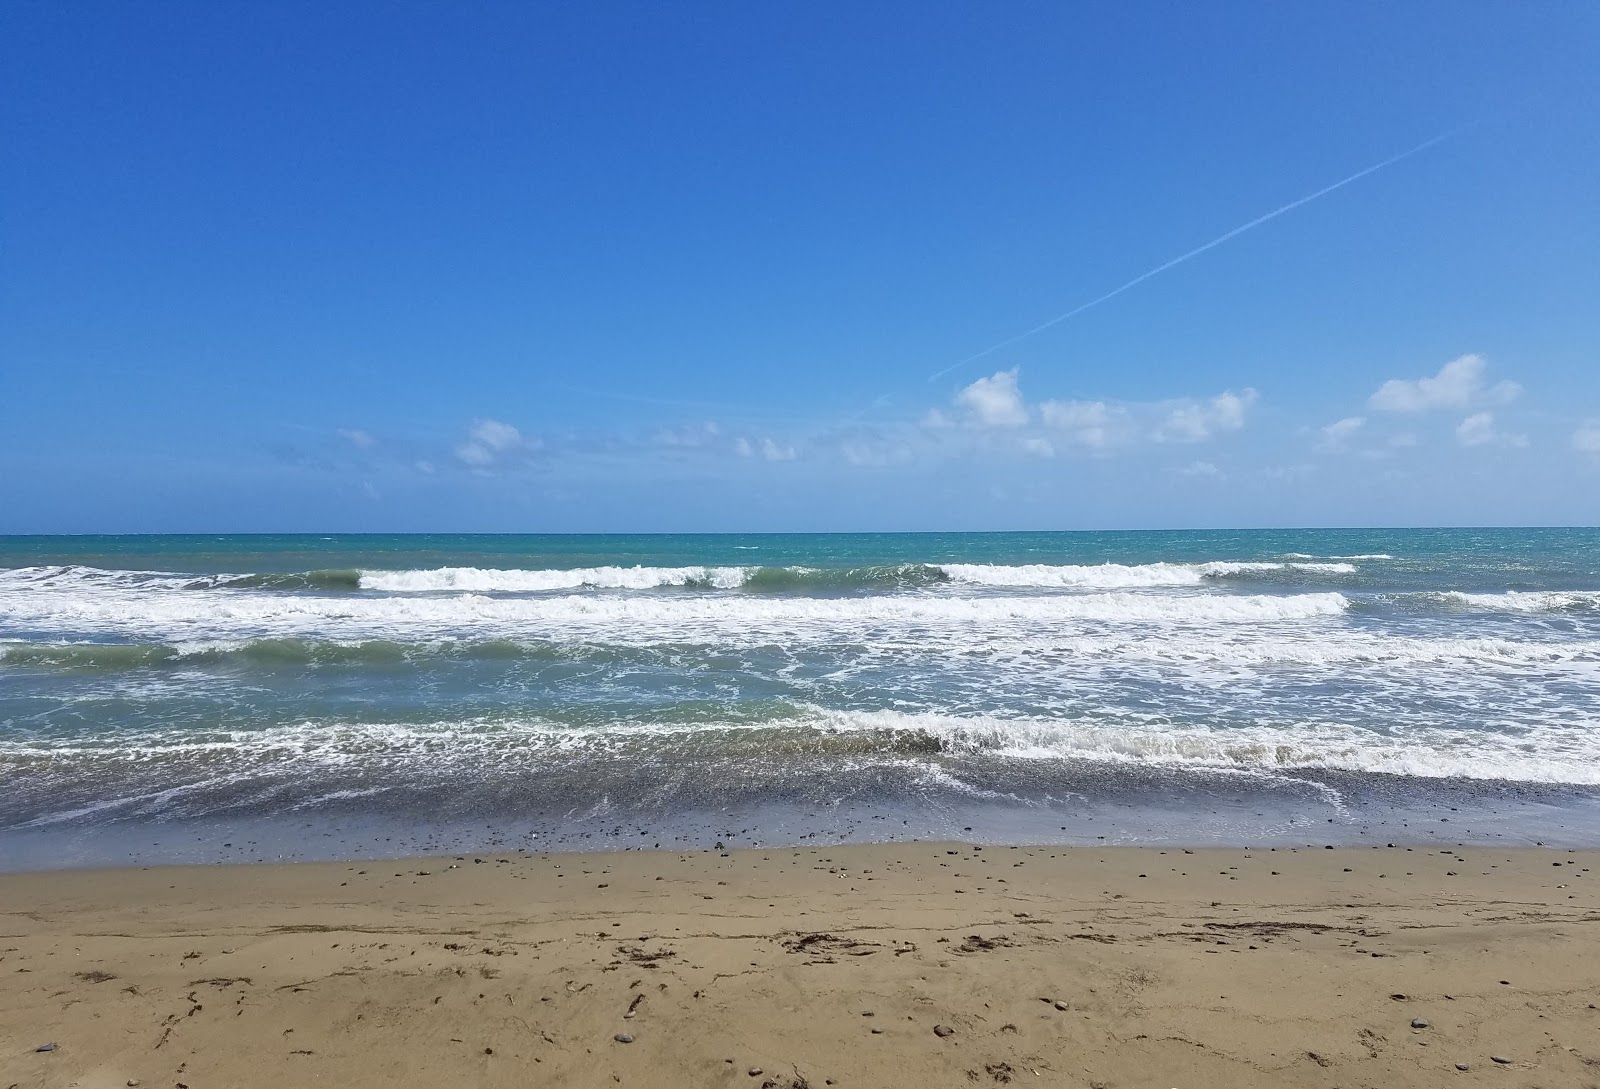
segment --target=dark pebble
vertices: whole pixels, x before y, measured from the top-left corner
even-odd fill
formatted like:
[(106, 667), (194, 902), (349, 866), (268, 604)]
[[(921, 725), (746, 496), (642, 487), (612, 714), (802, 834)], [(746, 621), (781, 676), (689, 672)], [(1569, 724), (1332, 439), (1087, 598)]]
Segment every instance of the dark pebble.
[(945, 1025), (937, 1025), (932, 1029), (935, 1035), (942, 1038), (948, 1037), (954, 1034), (955, 1030), (949, 1026)]
[(1507, 1065), (1512, 1063), (1511, 1059), (1500, 1056), (1491, 1055), (1491, 1061), (1498, 1064)]
[(34, 1048), (35, 1052), (51, 1052), (57, 1049), (57, 1045), (54, 1043), (48, 1043)]
[(1456, 1070), (1464, 1072), (1470, 1070), (1469, 1064), (1459, 1063), (1454, 1065)]
[(634, 1036), (627, 1033), (618, 1033), (613, 1037), (616, 1042), (627, 1044), (634, 1042)]
[(1415, 1029), (1425, 1029), (1429, 1027), (1429, 1022), (1421, 1017), (1415, 1018), (1410, 1022), (1411, 1027)]

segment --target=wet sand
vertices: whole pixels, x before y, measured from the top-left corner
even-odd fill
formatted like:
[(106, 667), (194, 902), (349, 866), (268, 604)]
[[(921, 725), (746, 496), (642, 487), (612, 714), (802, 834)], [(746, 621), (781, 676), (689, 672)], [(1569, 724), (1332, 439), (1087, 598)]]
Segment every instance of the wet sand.
[(0, 1087), (456, 1086), (839, 1087), (1017, 1085), (1092, 1087), (1600, 1086), (1600, 852), (1424, 846), (1326, 849), (1036, 848), (905, 843), (811, 849), (474, 855), (377, 862), (177, 867), (0, 875)]

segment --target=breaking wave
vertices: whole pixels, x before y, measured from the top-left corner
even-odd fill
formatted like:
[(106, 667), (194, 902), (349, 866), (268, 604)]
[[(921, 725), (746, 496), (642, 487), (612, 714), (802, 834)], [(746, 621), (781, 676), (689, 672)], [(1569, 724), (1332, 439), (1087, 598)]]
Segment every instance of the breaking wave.
[(114, 759), (154, 766), (178, 761), (192, 773), (233, 770), (243, 775), (264, 764), (287, 763), (303, 771), (330, 766), (346, 775), (362, 767), (400, 769), (413, 782), (472, 768), (514, 776), (557, 760), (644, 760), (862, 757), (913, 758), (934, 763), (946, 758), (996, 758), (1023, 762), (1072, 761), (1268, 773), (1323, 770), (1433, 778), (1600, 785), (1600, 735), (1591, 721), (1541, 727), (1536, 738), (1429, 727), (1381, 730), (1331, 723), (1289, 728), (1253, 725), (1210, 726), (944, 714), (778, 707), (775, 716), (700, 722), (624, 721), (589, 728), (547, 719), (471, 719), (434, 723), (304, 723), (256, 730), (217, 730), (176, 734), (148, 731), (94, 738), (19, 738), (0, 741), (0, 766), (60, 765)]
[(846, 568), (807, 567), (687, 566), (682, 567), (614, 566), (562, 569), (514, 569), (463, 567), (404, 570), (335, 569), (272, 573), (193, 575), (140, 571), (112, 571), (80, 566), (20, 568), (0, 571), (0, 590), (94, 588), (160, 590), (270, 590), (331, 593), (365, 591), (395, 594), (487, 593), (551, 593), (585, 590), (650, 590), (672, 588), (806, 594), (916, 590), (947, 584), (999, 588), (1124, 589), (1198, 585), (1215, 580), (1281, 579), (1301, 575), (1351, 575), (1358, 569), (1347, 562), (1210, 561), (1191, 563), (1061, 565), (1025, 564), (900, 563)]

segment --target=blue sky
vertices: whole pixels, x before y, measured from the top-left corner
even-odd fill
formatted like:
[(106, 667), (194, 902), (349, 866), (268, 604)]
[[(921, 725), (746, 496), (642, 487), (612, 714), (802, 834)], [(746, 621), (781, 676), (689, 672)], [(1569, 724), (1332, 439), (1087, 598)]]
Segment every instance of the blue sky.
[[(1600, 7), (1575, 4), (463, 4), (317, 5), (12, 3), (0, 65), (0, 531), (518, 531), (933, 529), (1597, 523), (1600, 498)], [(1229, 239), (1031, 337), (973, 356), (1291, 202), (1447, 132), (1448, 138)]]

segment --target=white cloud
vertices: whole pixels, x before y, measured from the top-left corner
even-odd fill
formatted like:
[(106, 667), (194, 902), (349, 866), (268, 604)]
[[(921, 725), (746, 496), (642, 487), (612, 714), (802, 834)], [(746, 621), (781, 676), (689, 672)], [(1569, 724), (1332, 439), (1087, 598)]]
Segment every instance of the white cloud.
[(1503, 381), (1486, 388), (1484, 384), (1485, 360), (1477, 354), (1466, 354), (1444, 364), (1435, 376), (1412, 379), (1390, 379), (1369, 397), (1369, 406), (1378, 411), (1415, 413), (1437, 409), (1464, 408), (1478, 404), (1507, 404), (1521, 394), (1521, 387), (1515, 382)]
[(467, 465), (476, 468), (486, 466), (493, 463), (495, 456), (493, 452), (483, 446), (473, 443), (465, 443), (457, 447), (456, 452), (458, 459)]
[(425, 460), (418, 460), (414, 463), (414, 467), (420, 472), (426, 474), (433, 474), (435, 471), (435, 466), (431, 461)]
[(369, 449), (377, 444), (377, 440), (369, 432), (359, 429), (348, 429), (342, 428), (337, 430), (337, 434), (355, 446), (362, 449)]
[(738, 456), (748, 458), (759, 456), (768, 461), (793, 461), (797, 455), (794, 445), (781, 445), (769, 437), (762, 438), (758, 443), (742, 436), (735, 439), (733, 446), (735, 452)]
[(1318, 449), (1330, 450), (1340, 448), (1345, 441), (1364, 426), (1366, 421), (1364, 417), (1347, 417), (1319, 429), (1320, 438), (1317, 444)]
[(950, 428), (954, 424), (947, 415), (938, 408), (930, 408), (922, 419), (921, 424), (924, 428), (935, 430)]
[(1502, 433), (1495, 429), (1493, 413), (1483, 411), (1466, 417), (1457, 427), (1456, 434), (1458, 441), (1464, 446), (1500, 445), (1515, 447), (1522, 447), (1529, 444), (1525, 436)]
[(655, 441), (659, 446), (698, 448), (709, 444), (721, 434), (721, 427), (713, 421), (708, 421), (702, 424), (677, 428), (662, 428), (655, 434)]
[(1055, 457), (1055, 448), (1049, 440), (1038, 437), (1030, 437), (1023, 440), (1022, 449), (1030, 455), (1047, 458)]
[(848, 464), (858, 467), (880, 467), (911, 462), (914, 456), (911, 447), (902, 441), (871, 432), (857, 432), (840, 438), (838, 446), (839, 453)]
[(1196, 460), (1174, 470), (1177, 475), (1193, 478), (1219, 478), (1223, 475), (1216, 465), (1208, 461)]
[(764, 438), (761, 447), (762, 456), (769, 461), (791, 461), (796, 459), (796, 449), (791, 445), (781, 446), (769, 438)]
[(1101, 401), (1048, 401), (1040, 405), (1040, 415), (1045, 424), (1064, 433), (1073, 443), (1095, 449), (1103, 449), (1113, 444), (1127, 428), (1127, 411), (1120, 407), (1112, 407)]
[(968, 411), (970, 419), (979, 426), (1012, 428), (1025, 426), (1030, 420), (1018, 386), (1018, 369), (1014, 368), (975, 381), (956, 395), (955, 403)]
[(1165, 418), (1153, 437), (1159, 442), (1201, 442), (1217, 433), (1237, 430), (1243, 427), (1248, 410), (1258, 398), (1257, 392), (1250, 387), (1238, 392), (1226, 391), (1206, 401), (1180, 401), (1169, 409)]
[(455, 453), (459, 460), (471, 467), (481, 469), (493, 464), (505, 456), (521, 451), (532, 451), (542, 445), (539, 441), (526, 439), (516, 427), (494, 419), (478, 419), (467, 429), (468, 440), (457, 447)]
[(1587, 421), (1576, 430), (1572, 437), (1572, 446), (1581, 453), (1600, 455), (1600, 418)]

